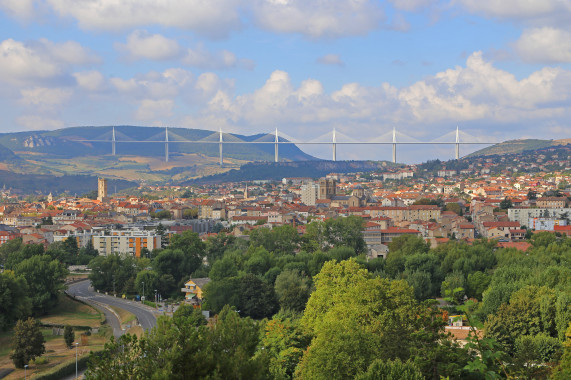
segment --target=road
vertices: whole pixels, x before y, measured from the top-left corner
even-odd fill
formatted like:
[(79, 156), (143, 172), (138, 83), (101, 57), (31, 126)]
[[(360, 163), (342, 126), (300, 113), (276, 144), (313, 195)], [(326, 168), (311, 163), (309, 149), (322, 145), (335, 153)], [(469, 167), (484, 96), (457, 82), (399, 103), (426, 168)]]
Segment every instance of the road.
[(72, 296), (78, 297), (87, 302), (99, 307), (105, 314), (107, 319), (114, 330), (114, 335), (117, 336), (123, 334), (117, 318), (106, 306), (113, 306), (121, 308), (135, 315), (139, 323), (144, 330), (148, 330), (152, 328), (156, 325), (156, 317), (160, 314), (153, 309), (138, 302), (126, 300), (102, 294), (95, 292), (90, 285), (90, 281), (87, 280), (69, 285), (67, 293)]

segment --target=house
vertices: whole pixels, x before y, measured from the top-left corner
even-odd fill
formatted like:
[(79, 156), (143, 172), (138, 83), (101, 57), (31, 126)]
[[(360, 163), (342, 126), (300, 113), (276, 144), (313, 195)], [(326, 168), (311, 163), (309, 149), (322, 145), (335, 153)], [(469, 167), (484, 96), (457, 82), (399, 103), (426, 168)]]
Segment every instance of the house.
[(185, 283), (185, 287), (180, 290), (185, 294), (185, 302), (197, 307), (201, 305), (203, 297), (203, 290), (206, 284), (210, 282), (210, 278), (191, 278)]
[(536, 200), (536, 204), (538, 208), (565, 208), (567, 205), (567, 198), (565, 197), (541, 197)]

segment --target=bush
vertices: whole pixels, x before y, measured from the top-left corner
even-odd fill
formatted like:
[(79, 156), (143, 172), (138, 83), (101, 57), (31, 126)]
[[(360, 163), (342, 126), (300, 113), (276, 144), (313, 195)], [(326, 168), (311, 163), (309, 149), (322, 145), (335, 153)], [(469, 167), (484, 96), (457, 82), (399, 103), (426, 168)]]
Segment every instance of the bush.
[[(55, 367), (47, 372), (34, 377), (34, 380), (58, 380), (67, 376), (75, 374), (76, 363), (74, 358)], [(87, 369), (87, 364), (90, 358), (89, 354), (78, 358), (77, 364), (78, 372)]]

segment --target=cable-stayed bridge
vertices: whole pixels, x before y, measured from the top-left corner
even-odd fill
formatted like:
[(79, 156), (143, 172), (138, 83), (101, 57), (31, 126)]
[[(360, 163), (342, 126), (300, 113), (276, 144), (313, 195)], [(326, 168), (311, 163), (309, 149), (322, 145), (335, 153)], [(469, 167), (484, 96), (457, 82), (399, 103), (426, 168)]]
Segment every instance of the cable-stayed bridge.
[(130, 137), (125, 134), (115, 130), (112, 126), (109, 131), (93, 139), (72, 139), (78, 142), (87, 142), (110, 143), (112, 156), (117, 155), (117, 144), (130, 143), (159, 143), (164, 144), (165, 162), (169, 162), (169, 143), (219, 144), (219, 152), (220, 166), (223, 166), (223, 145), (228, 144), (274, 144), (275, 156), (274, 161), (279, 162), (279, 144), (309, 145), (332, 145), (332, 160), (337, 161), (337, 145), (392, 145), (392, 160), (395, 164), (397, 160), (397, 145), (454, 145), (456, 159), (460, 159), (460, 145), (492, 145), (500, 142), (488, 141), (488, 139), (474, 136), (459, 130), (459, 128), (431, 141), (421, 141), (394, 129), (376, 138), (367, 140), (357, 140), (334, 129), (329, 132), (310, 140), (301, 140), (278, 131), (265, 134), (252, 141), (242, 139), (230, 133), (226, 133), (221, 130), (198, 140), (188, 140), (165, 127), (164, 131), (156, 134), (144, 140), (137, 140)]

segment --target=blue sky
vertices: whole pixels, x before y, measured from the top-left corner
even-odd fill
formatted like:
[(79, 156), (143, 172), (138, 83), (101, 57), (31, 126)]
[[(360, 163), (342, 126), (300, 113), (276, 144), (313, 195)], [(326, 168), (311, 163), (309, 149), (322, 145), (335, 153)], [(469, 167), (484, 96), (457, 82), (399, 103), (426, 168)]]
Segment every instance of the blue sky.
[[(437, 139), (459, 127), (465, 140), (484, 141), (520, 138), (570, 138), (571, 56), (571, 0), (394, 0), (388, 1), (344, 0), (0, 0), (0, 132), (51, 129), (80, 125), (105, 125), (122, 124), (200, 128), (247, 134), (268, 132), (278, 128), (283, 134), (300, 140), (329, 139), (334, 127), (339, 139), (373, 140), (397, 128), (400, 141), (408, 139), (403, 134), (421, 140)], [(386, 159), (391, 157), (387, 147), (346, 147), (338, 148), (338, 159)], [(452, 147), (402, 148), (404, 161), (453, 157)], [(307, 146), (307, 152), (329, 158), (330, 147)], [(476, 147), (461, 147), (465, 154)]]

